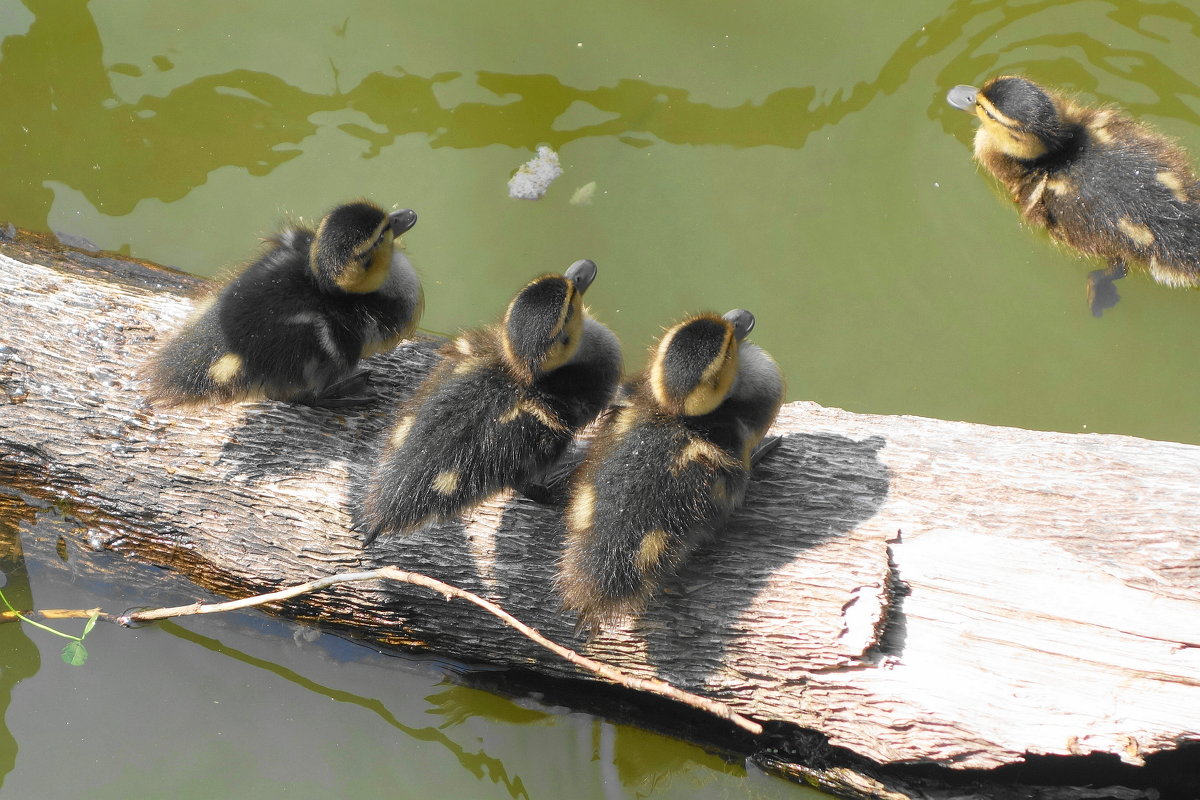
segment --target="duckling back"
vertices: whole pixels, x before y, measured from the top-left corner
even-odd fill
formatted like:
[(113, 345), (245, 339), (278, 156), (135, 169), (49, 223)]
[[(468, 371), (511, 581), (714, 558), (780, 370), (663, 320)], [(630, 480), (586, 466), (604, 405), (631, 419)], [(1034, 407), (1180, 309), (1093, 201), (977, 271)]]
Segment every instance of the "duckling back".
[[(527, 344), (510, 341), (511, 311), (503, 324), (465, 333), (442, 349), (442, 362), (399, 410), (383, 443), (363, 506), (362, 521), (367, 546), (383, 532), (408, 532), (429, 522), (449, 519), (503, 489), (537, 484), (562, 455), (580, 428), (593, 420), (609, 404), (620, 377), (621, 359), (616, 337), (604, 326), (584, 316), (573, 290), (553, 299), (549, 327), (518, 319), (516, 329), (542, 330), (555, 343), (569, 342), (565, 351), (540, 349), (529, 361), (519, 361)], [(550, 358), (563, 360), (545, 371), (532, 365), (549, 363)]]
[[(754, 452), (777, 414), (783, 398), (783, 378), (771, 357), (751, 343), (741, 343), (731, 386), (716, 407), (695, 415), (664, 409), (660, 380), (653, 365), (628, 386), (626, 405), (607, 416), (574, 480), (566, 512), (567, 540), (557, 584), (565, 607), (579, 614), (580, 623), (596, 628), (637, 613), (698, 546), (722, 528), (731, 513), (743, 503)], [(710, 358), (716, 365), (725, 358), (723, 350)], [(720, 374), (708, 370), (708, 377), (719, 383)]]

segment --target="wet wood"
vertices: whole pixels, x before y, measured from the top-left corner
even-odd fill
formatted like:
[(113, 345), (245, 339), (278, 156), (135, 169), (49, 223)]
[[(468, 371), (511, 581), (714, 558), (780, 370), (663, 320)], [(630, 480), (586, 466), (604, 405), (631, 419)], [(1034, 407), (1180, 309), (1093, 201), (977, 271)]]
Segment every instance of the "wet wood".
[[(563, 534), (556, 512), (519, 498), (501, 496), (466, 519), (363, 549), (351, 514), (393, 398), (404, 397), (436, 361), (434, 340), (412, 341), (370, 363), (385, 400), (354, 411), (317, 410), (268, 402), (195, 412), (154, 410), (142, 398), (138, 367), (189, 311), (197, 278), (111, 255), (86, 253), (0, 230), (0, 482), (52, 503), (81, 523), (67, 548), (114, 551), (167, 568), (218, 595), (240, 597), (338, 573), (392, 564), (454, 584), (494, 601), (551, 638), (630, 672), (724, 701), (751, 718), (815, 731), (871, 764), (930, 763), (956, 770), (989, 769), (1043, 755), (1111, 754), (1130, 766), (1200, 737), (1200, 447), (1115, 436), (1052, 434), (920, 418), (860, 415), (801, 402), (786, 405), (776, 429), (785, 442), (761, 465), (742, 511), (719, 542), (701, 553), (683, 574), (680, 593), (659, 597), (642, 620), (585, 643), (572, 638), (573, 620), (559, 613), (551, 586)], [(464, 659), (592, 680), (468, 604), (447, 602), (416, 587), (346, 585), (284, 603), (274, 611), (326, 624), (382, 644), (426, 647)]]

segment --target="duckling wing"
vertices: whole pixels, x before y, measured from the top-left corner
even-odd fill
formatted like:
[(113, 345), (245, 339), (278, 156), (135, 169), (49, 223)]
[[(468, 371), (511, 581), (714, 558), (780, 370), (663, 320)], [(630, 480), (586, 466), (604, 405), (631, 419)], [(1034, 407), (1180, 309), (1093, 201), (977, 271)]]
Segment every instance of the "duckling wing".
[(230, 351), (241, 357), (246, 382), (262, 386), (269, 396), (285, 399), (301, 395), (319, 395), (331, 384), (346, 376), (357, 361), (361, 341), (353, 330), (340, 321), (333, 299), (321, 293), (301, 265), (264, 259), (233, 280), (222, 293), (217, 306), (219, 325)]
[(581, 620), (596, 625), (639, 611), (664, 580), (722, 523), (745, 491), (747, 473), (711, 442), (697, 438), (675, 420), (665, 421), (652, 418), (619, 432), (623, 426), (619, 418), (603, 430), (575, 485), (567, 512), (568, 540), (558, 584), (566, 606), (581, 613)]
[(1047, 225), (1054, 234), (1083, 252), (1112, 259), (1200, 264), (1200, 206), (1188, 199), (1194, 194), (1194, 180), (1188, 167), (1180, 162), (1182, 156), (1128, 122), (1127, 127), (1115, 128), (1111, 142), (1094, 142), (1083, 148), (1069, 168), (1050, 173), (1043, 196)]
[(535, 479), (560, 456), (571, 440), (574, 432), (556, 414), (514, 382), (502, 369), (478, 368), (458, 375), (451, 363), (436, 371), (412, 402), (401, 409), (381, 453), (368, 493), (365, 512), (369, 541), (383, 531), (409, 531), (427, 522), (451, 518), (500, 490)]

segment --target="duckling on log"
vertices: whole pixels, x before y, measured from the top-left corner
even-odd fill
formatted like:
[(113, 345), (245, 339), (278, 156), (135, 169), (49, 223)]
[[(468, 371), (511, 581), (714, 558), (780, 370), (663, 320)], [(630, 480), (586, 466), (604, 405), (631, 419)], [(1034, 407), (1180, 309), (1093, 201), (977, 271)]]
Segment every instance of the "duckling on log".
[(182, 328), (152, 357), (147, 367), (150, 400), (162, 406), (187, 406), (268, 398), (312, 405), (338, 406), (363, 402), (358, 394), (366, 383), (367, 371), (354, 372), (360, 359), (391, 348), (413, 332), (424, 308), (420, 279), (394, 240), (414, 225), (418, 216), (409, 208), (388, 213), (368, 201), (342, 204), (325, 215), (316, 231), (300, 226), (289, 226), (268, 240), (265, 251), (200, 303)]
[(517, 293), (499, 324), (465, 332), (441, 349), (442, 362), (397, 411), (369, 483), (359, 527), (365, 531), (365, 546), (383, 533), (407, 533), (427, 523), (452, 518), (502, 489), (513, 487), (523, 491), (541, 484), (571, 443), (576, 432), (594, 419), (611, 401), (621, 376), (622, 362), (618, 340), (607, 327), (589, 317), (581, 299), (597, 274), (594, 262), (576, 261), (563, 275), (542, 275)]
[(1106, 259), (1109, 267), (1089, 273), (1087, 293), (1092, 313), (1097, 316), (1120, 300), (1113, 281), (1124, 276), (1128, 265), (1144, 266), (1158, 282), (1175, 287), (1200, 287), (1200, 187), (1186, 152), (1175, 143), (1113, 107), (1087, 107), (1020, 76), (998, 76), (978, 88), (962, 84), (951, 89), (946, 98), (951, 105), (974, 114), (982, 121), (974, 141), (974, 157), (1007, 188), (1025, 221), (1045, 227), (1052, 237), (1087, 255)]
[(572, 483), (566, 514), (567, 540), (557, 585), (566, 608), (579, 613), (579, 625), (596, 628), (640, 612), (652, 595), (696, 547), (719, 530), (731, 513), (742, 504), (752, 468), (779, 440), (763, 440), (783, 401), (784, 383), (778, 366), (766, 352), (745, 339), (755, 322), (750, 312), (737, 308), (721, 317), (710, 312), (692, 316), (671, 327), (658, 343), (648, 368), (626, 385), (622, 403), (606, 417)]

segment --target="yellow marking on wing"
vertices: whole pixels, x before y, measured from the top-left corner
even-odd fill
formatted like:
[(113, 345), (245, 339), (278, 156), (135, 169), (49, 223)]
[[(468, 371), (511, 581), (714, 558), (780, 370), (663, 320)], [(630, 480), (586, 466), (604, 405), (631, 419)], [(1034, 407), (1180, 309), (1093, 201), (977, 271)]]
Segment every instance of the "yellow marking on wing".
[(1127, 217), (1118, 220), (1117, 226), (1129, 239), (1137, 244), (1144, 246), (1149, 246), (1153, 244), (1155, 240), (1153, 233), (1148, 227), (1134, 222)]
[(453, 374), (458, 375), (462, 375), (473, 371), (481, 365), (482, 361), (477, 358), (468, 358), (460, 361), (453, 367)]
[(628, 433), (633, 427), (636, 421), (637, 413), (634, 408), (625, 408), (620, 410), (616, 414), (616, 418), (612, 424), (611, 431), (614, 436), (618, 437), (622, 437)]
[(729, 497), (727, 484), (725, 480), (720, 479), (715, 481), (711, 489), (711, 496), (714, 501), (719, 504), (725, 504)]
[(1028, 211), (1034, 207), (1040, 200), (1047, 186), (1048, 178), (1044, 175), (1026, 200), (1025, 205), (1025, 210)]
[(569, 528), (574, 531), (586, 531), (592, 527), (594, 516), (596, 497), (595, 487), (590, 484), (583, 484), (576, 488), (567, 513)]
[(1076, 190), (1069, 180), (1065, 178), (1054, 178), (1046, 181), (1046, 188), (1054, 194), (1059, 195), (1070, 194)]
[(635, 567), (642, 572), (647, 572), (657, 566), (667, 548), (668, 540), (667, 534), (662, 529), (655, 529), (646, 533), (642, 541), (635, 558)]
[(464, 356), (472, 356), (474, 353), (473, 348), (469, 340), (464, 337), (460, 337), (454, 341), (454, 347), (457, 352)]
[(703, 439), (692, 438), (687, 445), (677, 456), (673, 464), (673, 470), (677, 472), (694, 462), (704, 462), (715, 466), (722, 461), (725, 456), (724, 452), (713, 443)]
[(389, 444), (392, 449), (396, 450), (400, 448), (403, 444), (414, 424), (416, 419), (415, 415), (409, 415), (400, 419), (394, 426), (389, 436)]
[(1106, 127), (1100, 126), (1092, 126), (1089, 130), (1094, 140), (1102, 144), (1108, 144), (1113, 141), (1113, 137)]
[(1182, 203), (1188, 202), (1188, 198), (1182, 181), (1179, 176), (1172, 172), (1168, 171), (1162, 171), (1156, 174), (1157, 181), (1170, 190), (1176, 200)]
[(457, 490), (459, 481), (459, 474), (457, 471), (447, 470), (439, 473), (433, 480), (432, 485), (433, 489), (439, 493), (444, 495), (448, 495), (453, 493)]
[(241, 371), (243, 364), (242, 358), (234, 353), (226, 353), (216, 360), (208, 369), (208, 374), (213, 381), (219, 384), (226, 384), (233, 380)]
[(566, 431), (567, 427), (551, 412), (540, 404), (532, 400), (526, 398), (519, 401), (511, 408), (498, 418), (499, 422), (507, 424), (516, 420), (520, 415), (525, 414), (532, 416), (537, 419), (549, 429), (557, 431)]

